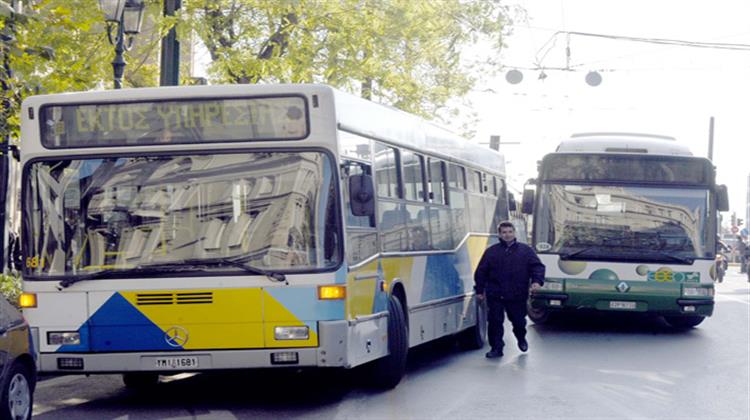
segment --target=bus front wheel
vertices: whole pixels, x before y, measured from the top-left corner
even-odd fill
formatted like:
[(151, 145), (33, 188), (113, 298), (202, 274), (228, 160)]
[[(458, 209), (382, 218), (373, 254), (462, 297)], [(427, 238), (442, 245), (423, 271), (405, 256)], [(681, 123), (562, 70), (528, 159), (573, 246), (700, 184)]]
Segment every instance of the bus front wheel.
[(399, 383), (404, 374), (406, 367), (408, 348), (408, 333), (402, 305), (399, 299), (394, 296), (390, 296), (388, 303), (388, 332), (387, 330), (389, 355), (373, 362), (372, 367), (372, 383), (375, 387), (383, 389), (392, 389)]
[(681, 329), (687, 329), (692, 328), (700, 324), (706, 318), (702, 316), (665, 316), (664, 318), (668, 324), (674, 328)]
[(548, 322), (550, 317), (550, 313), (547, 309), (543, 308), (535, 308), (532, 304), (530, 300), (527, 305), (527, 313), (529, 318), (536, 324), (544, 324)]

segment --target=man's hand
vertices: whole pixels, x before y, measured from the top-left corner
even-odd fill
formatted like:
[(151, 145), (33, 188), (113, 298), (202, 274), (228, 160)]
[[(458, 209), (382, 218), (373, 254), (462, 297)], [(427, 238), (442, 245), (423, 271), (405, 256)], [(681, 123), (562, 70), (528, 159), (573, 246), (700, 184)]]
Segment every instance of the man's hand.
[(533, 282), (532, 281), (530, 289), (533, 291), (535, 291), (541, 288), (541, 285), (539, 283)]
[(477, 293), (476, 296), (478, 301), (480, 301), (480, 302), (484, 300), (485, 296), (483, 293)]

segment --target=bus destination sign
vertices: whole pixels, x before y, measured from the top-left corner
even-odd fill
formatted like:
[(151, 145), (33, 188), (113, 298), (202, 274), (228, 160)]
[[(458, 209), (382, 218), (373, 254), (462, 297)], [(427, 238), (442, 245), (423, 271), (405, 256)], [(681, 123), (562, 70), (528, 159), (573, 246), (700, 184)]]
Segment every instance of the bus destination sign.
[(305, 99), (299, 96), (267, 97), (218, 99), (197, 99), (116, 103), (48, 105), (41, 109), (41, 133), (43, 145), (50, 148), (129, 146), (156, 144), (202, 143), (262, 140), (295, 140), (307, 137), (309, 130), (309, 121)]

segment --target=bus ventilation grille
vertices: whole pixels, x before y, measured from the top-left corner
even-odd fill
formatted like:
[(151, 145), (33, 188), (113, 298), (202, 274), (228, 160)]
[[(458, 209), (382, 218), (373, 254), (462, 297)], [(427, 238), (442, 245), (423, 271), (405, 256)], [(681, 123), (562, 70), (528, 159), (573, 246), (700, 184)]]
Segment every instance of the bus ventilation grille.
[(213, 296), (212, 292), (187, 292), (183, 293), (152, 293), (136, 294), (136, 301), (137, 305), (161, 305), (184, 304), (209, 304), (213, 303)]

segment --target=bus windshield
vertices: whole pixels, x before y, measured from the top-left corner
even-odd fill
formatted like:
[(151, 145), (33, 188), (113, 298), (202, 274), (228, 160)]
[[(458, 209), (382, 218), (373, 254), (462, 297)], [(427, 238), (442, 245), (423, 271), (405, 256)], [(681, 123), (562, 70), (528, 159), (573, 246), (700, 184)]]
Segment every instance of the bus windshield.
[(690, 262), (697, 258), (712, 258), (715, 251), (715, 242), (710, 233), (707, 210), (709, 203), (708, 190), (665, 187), (642, 187), (595, 185), (571, 185), (546, 183), (542, 185), (539, 196), (539, 209), (536, 222), (535, 241), (538, 250), (560, 254), (562, 258), (576, 259), (641, 260), (671, 262)]
[(276, 271), (311, 271), (332, 269), (339, 265), (341, 258), (340, 232), (333, 165), (327, 153), (306, 152), (234, 152), (230, 154), (191, 154), (44, 160), (31, 163), (25, 178), (25, 205), (24, 229), (27, 278), (87, 275), (104, 272), (127, 277), (128, 272), (158, 266), (166, 271), (205, 270), (222, 272), (241, 271), (236, 265), (226, 264), (203, 265), (199, 262), (239, 258), (249, 266)]

